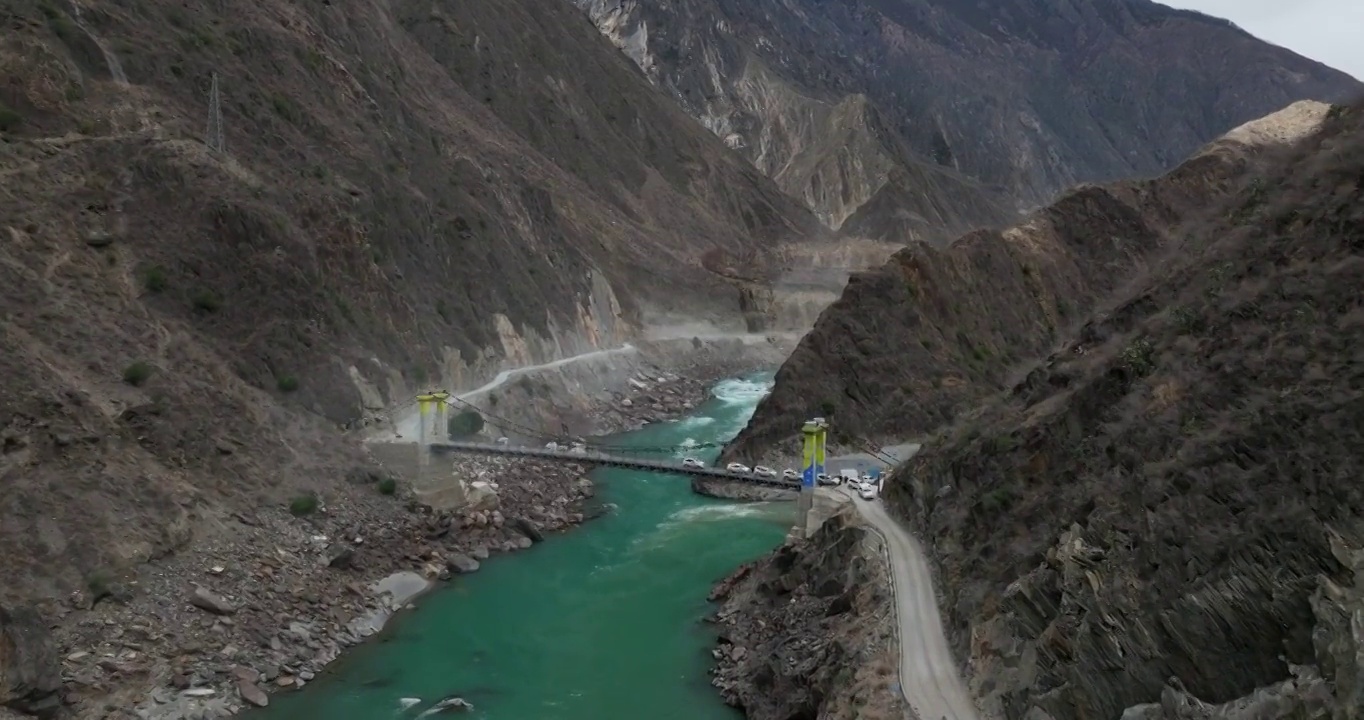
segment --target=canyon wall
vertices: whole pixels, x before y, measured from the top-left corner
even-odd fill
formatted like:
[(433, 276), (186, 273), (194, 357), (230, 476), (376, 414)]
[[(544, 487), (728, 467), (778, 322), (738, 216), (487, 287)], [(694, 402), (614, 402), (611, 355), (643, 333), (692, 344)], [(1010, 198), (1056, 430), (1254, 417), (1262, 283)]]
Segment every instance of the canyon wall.
[(817, 214), (824, 223), (844, 232), (900, 242), (945, 242), (973, 228), (1006, 224), (1015, 211), (1042, 206), (1073, 184), (1161, 174), (1222, 133), (1298, 100), (1345, 101), (1364, 91), (1358, 80), (1258, 39), (1223, 20), (1142, 0), (1100, 4), (1070, 1), (878, 0), (832, 3), (809, 0), (572, 0), (658, 87)]
[(651, 315), (669, 314), (743, 327), (738, 290), (699, 264), (708, 250), (758, 254), (825, 234), (817, 219), (655, 89), (570, 5), (557, 3), (275, 2), (137, 0), (113, 4), (37, 2), (1, 9), (0, 65), (8, 82), (0, 92), (0, 377), (0, 476), (4, 489), (0, 603), (56, 602), (93, 577), (119, 573), (185, 547), (241, 511), (284, 504), (303, 493), (354, 493), (343, 477), (369, 461), (341, 429), (432, 384), (477, 388), (503, 369), (622, 345), (640, 336)]
[(942, 248), (920, 243), (905, 248), (880, 267), (853, 275), (839, 300), (828, 308), (779, 370), (773, 392), (759, 404), (750, 423), (726, 450), (726, 457), (756, 458), (772, 453), (794, 454), (800, 422), (815, 415), (832, 416), (834, 445), (855, 441), (894, 444), (931, 432), (1003, 385), (1068, 334), (1095, 304), (1184, 241), (1181, 223), (1218, 202), (1266, 167), (1276, 149), (1316, 127), (1330, 110), (1325, 104), (1303, 102), (1232, 131), (1160, 178), (1077, 188), (1015, 226), (1001, 231), (975, 231)]
[(1361, 710), (1360, 620), (1364, 615), (1360, 584), (1364, 546), (1364, 492), (1358, 484), (1360, 435), (1364, 424), (1364, 310), (1358, 289), (1364, 280), (1364, 107), (1337, 107), (1319, 131), (1279, 157), (1273, 167), (1184, 228), (1182, 246), (1106, 301), (1030, 372), (931, 439), (886, 488), (885, 502), (931, 544), (949, 636), (987, 713), (1012, 720), (1029, 716), (1073, 720), (1090, 717), (1359, 718)]

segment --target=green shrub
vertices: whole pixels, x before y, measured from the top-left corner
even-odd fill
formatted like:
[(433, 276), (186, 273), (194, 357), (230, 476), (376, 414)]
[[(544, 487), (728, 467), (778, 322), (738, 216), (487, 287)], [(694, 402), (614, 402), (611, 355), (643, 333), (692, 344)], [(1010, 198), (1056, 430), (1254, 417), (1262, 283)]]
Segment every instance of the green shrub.
[(397, 484), (395, 479), (391, 477), (385, 477), (380, 480), (377, 486), (379, 492), (384, 495), (395, 495), (397, 488)]
[(0, 102), (0, 132), (12, 132), (18, 129), (23, 123), (23, 119), (21, 115), (12, 109)]
[(126, 367), (123, 373), (123, 379), (127, 384), (135, 386), (140, 386), (146, 382), (153, 373), (153, 369), (148, 363), (141, 361), (137, 361)]
[(468, 409), (450, 418), (447, 424), (447, 429), (450, 436), (457, 438), (472, 436), (480, 432), (484, 426), (484, 420), (478, 410)]
[(289, 509), (292, 515), (300, 517), (311, 514), (317, 510), (319, 503), (319, 498), (314, 494), (310, 493), (303, 495), (297, 496), (290, 502)]
[(159, 293), (165, 290), (168, 286), (168, 280), (164, 268), (158, 265), (150, 268), (144, 273), (143, 282), (143, 286), (148, 292)]
[(1014, 493), (1008, 488), (997, 488), (988, 492), (981, 498), (980, 503), (981, 507), (988, 513), (996, 513), (1008, 510), (1013, 505), (1015, 498)]
[(199, 311), (207, 313), (214, 313), (221, 309), (222, 301), (218, 295), (210, 290), (202, 289), (194, 293), (191, 299), (194, 308)]
[(281, 392), (290, 393), (296, 391), (299, 387), (300, 383), (294, 376), (285, 376), (278, 378), (277, 383), (278, 388)]
[(86, 579), (86, 585), (92, 600), (97, 600), (108, 596), (112, 594), (111, 587), (113, 581), (111, 576), (108, 572), (101, 570), (97, 570), (89, 575)]
[(1150, 373), (1155, 367), (1155, 350), (1151, 343), (1143, 337), (1131, 342), (1123, 351), (1121, 355), (1121, 361), (1134, 375), (1144, 376)]

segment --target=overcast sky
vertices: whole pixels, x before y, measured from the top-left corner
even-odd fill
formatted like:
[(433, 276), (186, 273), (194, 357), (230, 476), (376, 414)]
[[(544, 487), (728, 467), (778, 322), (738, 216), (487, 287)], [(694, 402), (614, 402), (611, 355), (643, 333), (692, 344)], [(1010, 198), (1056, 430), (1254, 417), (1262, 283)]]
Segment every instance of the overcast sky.
[(1364, 0), (1157, 0), (1165, 5), (1195, 10), (1230, 20), (1253, 35), (1350, 74), (1364, 80)]

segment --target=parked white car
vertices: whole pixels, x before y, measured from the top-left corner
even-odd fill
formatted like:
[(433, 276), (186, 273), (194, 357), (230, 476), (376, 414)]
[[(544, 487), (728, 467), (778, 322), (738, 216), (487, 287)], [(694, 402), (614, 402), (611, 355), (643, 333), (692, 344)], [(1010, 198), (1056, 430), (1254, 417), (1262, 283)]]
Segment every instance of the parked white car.
[(509, 443), (509, 438), (505, 437), (500, 437), (496, 439), (496, 444), (502, 446), (507, 446)]
[(801, 479), (801, 475), (793, 469), (787, 469), (783, 471), (782, 475), (784, 479), (793, 481), (797, 481)]
[(726, 466), (726, 470), (731, 473), (748, 474), (752, 471), (749, 467), (737, 462), (733, 462)]
[(778, 475), (777, 471), (769, 467), (760, 465), (753, 468), (753, 473), (755, 476), (769, 478), (776, 478)]
[(876, 491), (874, 487), (869, 484), (861, 484), (858, 488), (858, 496), (864, 500), (871, 501), (876, 498)]
[(705, 468), (705, 463), (695, 458), (688, 457), (683, 459), (682, 464), (684, 467), (693, 468)]
[(819, 485), (826, 486), (835, 486), (840, 484), (842, 479), (840, 476), (831, 476), (824, 473), (817, 474), (816, 480)]
[(559, 448), (558, 442), (550, 442), (545, 445), (545, 449), (553, 451), (557, 451)]

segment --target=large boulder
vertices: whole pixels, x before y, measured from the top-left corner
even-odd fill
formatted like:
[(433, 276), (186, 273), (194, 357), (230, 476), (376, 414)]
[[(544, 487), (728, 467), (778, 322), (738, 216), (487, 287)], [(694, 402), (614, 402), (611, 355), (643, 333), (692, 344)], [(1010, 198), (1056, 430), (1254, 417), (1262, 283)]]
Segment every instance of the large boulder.
[(11, 609), (0, 606), (0, 706), (6, 707), (42, 718), (54, 717), (61, 706), (60, 691), (62, 687), (61, 667), (53, 640), (47, 626), (35, 612), (25, 609)]
[(465, 509), (471, 512), (496, 510), (500, 504), (500, 499), (497, 492), (488, 482), (479, 480), (468, 484), (466, 494), (466, 502)]

